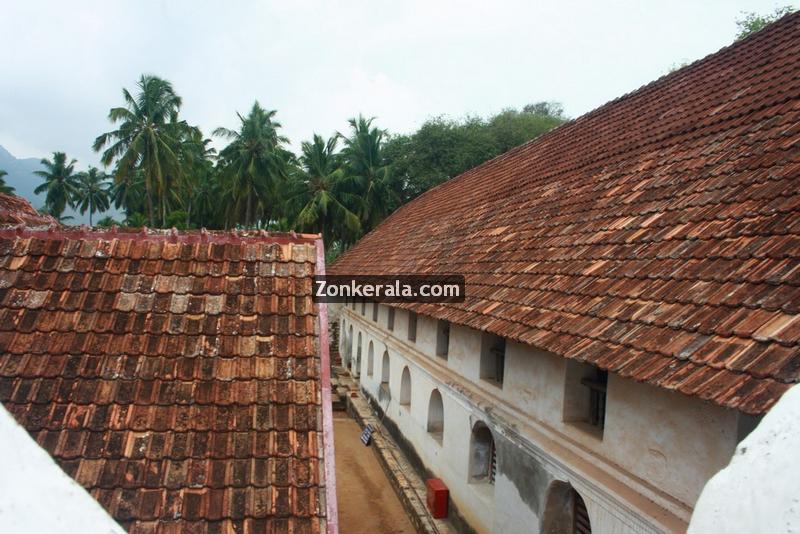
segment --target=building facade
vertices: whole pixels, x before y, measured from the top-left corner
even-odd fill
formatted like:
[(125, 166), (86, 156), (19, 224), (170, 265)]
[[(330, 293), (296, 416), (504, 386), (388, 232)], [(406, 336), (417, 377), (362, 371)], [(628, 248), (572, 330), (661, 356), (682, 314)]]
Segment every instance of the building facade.
[(586, 532), (672, 532), (685, 530), (694, 504), (707, 479), (727, 464), (740, 438), (754, 426), (755, 418), (693, 398), (608, 374), (604, 392), (592, 388), (593, 366), (574, 362), (508, 339), (492, 352), (497, 336), (453, 324), (446, 335), (439, 320), (372, 302), (344, 306), (338, 311), (342, 360), (358, 380), (363, 393), (387, 416), (389, 428), (423, 470), (446, 481), (460, 521), (478, 532), (569, 532), (568, 527), (586, 521)]
[(682, 532), (705, 483), (729, 461), (739, 441), (800, 377), (800, 118), (800, 14), (795, 13), (722, 50), (624, 96), (446, 182), (404, 205), (337, 259), (329, 271), (337, 275), (464, 275), (466, 291), (463, 301), (382, 303), (352, 302), (338, 310), (344, 359), (418, 469), (448, 483), (455, 516), (464, 530), (505, 533)]

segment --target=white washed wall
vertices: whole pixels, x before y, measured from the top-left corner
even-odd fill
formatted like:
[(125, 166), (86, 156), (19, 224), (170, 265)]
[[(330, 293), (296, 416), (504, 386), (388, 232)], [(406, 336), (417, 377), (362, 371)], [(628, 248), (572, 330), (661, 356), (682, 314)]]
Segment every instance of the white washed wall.
[[(381, 405), (429, 469), (446, 482), (462, 516), (480, 532), (537, 532), (540, 520), (512, 482), (499, 471), (495, 486), (468, 483), (469, 447), (472, 426), (477, 419), (486, 422), (497, 438), (502, 435), (540, 465), (551, 479), (569, 481), (585, 500), (595, 532), (648, 532), (684, 529), (693, 505), (705, 481), (726, 464), (736, 445), (737, 413), (690, 398), (610, 375), (606, 427), (602, 439), (562, 420), (565, 359), (518, 343), (507, 342), (505, 380), (502, 389), (479, 378), (481, 332), (455, 325), (451, 328), (449, 359), (436, 358), (436, 320), (418, 316), (416, 343), (407, 341), (408, 312), (396, 311), (394, 332), (386, 330), (387, 308), (381, 305), (377, 322), (373, 322), (370, 305), (365, 316), (360, 316), (360, 305), (341, 314), (354, 328), (354, 340), (361, 331), (363, 347), (360, 382), (363, 389), (378, 400), (383, 350), (389, 351), (391, 401)], [(426, 430), (429, 397), (435, 387), (442, 393), (445, 423), (443, 441), (440, 445)], [(410, 407), (398, 404), (403, 367), (409, 366), (412, 386)], [(367, 348), (371, 340), (375, 346), (374, 375), (367, 376)]]

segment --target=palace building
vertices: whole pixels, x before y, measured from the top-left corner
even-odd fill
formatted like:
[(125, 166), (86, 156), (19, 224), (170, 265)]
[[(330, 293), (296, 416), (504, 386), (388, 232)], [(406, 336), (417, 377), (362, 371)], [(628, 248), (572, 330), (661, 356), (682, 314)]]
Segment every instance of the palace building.
[(678, 532), (685, 530), (704, 484), (728, 463), (738, 443), (800, 375), (800, 16), (796, 13), (747, 38), (618, 99), (444, 183), (402, 207), (338, 259), (328, 271), (338, 275), (459, 274), (467, 278), (464, 303), (410, 303), (350, 302), (335, 309), (344, 363), (376, 408), (385, 415), (385, 425), (423, 476), (441, 478), (449, 488), (452, 514), (463, 532), (566, 533)]

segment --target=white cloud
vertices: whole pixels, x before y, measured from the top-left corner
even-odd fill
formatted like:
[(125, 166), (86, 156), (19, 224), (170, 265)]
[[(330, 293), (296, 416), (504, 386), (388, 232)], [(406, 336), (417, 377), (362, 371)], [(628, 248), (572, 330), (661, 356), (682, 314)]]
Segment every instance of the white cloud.
[(247, 111), (256, 98), (267, 108), (280, 110), (278, 116), (295, 145), (315, 132), (326, 134), (347, 128), (346, 120), (360, 112), (379, 117), (378, 124), (393, 131), (409, 131), (434, 114), (485, 114), (539, 100), (561, 100), (569, 114), (578, 115), (660, 76), (675, 62), (701, 57), (731, 42), (740, 11), (771, 11), (774, 2), (747, 0), (645, 4), (631, 0), (602, 3), (586, 1), (526, 2), (513, 0), (489, 2), (422, 1), (275, 2), (243, 1), (234, 3), (154, 0), (121, 2), (36, 0), (4, 4), (0, 46), (4, 51), (3, 75), (0, 79), (0, 143), (20, 157), (40, 157), (53, 150), (65, 150), (85, 164), (98, 161), (90, 146), (96, 135), (111, 128), (106, 119), (109, 107), (121, 104), (120, 88), (132, 88), (141, 72), (150, 72), (171, 80), (184, 99), (184, 117), (209, 132), (217, 126), (236, 126), (235, 111)]

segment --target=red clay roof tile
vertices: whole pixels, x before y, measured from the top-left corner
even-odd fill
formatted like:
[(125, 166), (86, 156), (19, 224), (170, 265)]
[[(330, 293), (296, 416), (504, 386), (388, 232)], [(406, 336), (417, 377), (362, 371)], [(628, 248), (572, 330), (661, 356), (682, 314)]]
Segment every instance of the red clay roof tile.
[(800, 365), (800, 196), (797, 192), (800, 156), (800, 14), (793, 14), (747, 39), (639, 89), (453, 179), (405, 205), (338, 259), (330, 270), (335, 274), (462, 273), (467, 281), (467, 301), (459, 304), (402, 304), (398, 306), (535, 345), (565, 357), (592, 360), (606, 369), (750, 413), (764, 413), (797, 378)]
[[(17, 228), (0, 230), (0, 400), (67, 472), (83, 485), (121, 524), (133, 532), (196, 532), (261, 527), (263, 532), (322, 532), (326, 528), (325, 481), (320, 475), (322, 413), (320, 359), (316, 336), (316, 308), (311, 301), (310, 283), (296, 284), (272, 274), (277, 272), (312, 277), (316, 269), (316, 247), (311, 236), (270, 236), (260, 233), (132, 233), (124, 231), (41, 230)], [(5, 200), (0, 194), (0, 223)]]
[(34, 209), (28, 200), (12, 195), (0, 194), (0, 226), (13, 226), (17, 225), (49, 227), (50, 226), (57, 226), (57, 222), (50, 216), (41, 214)]

